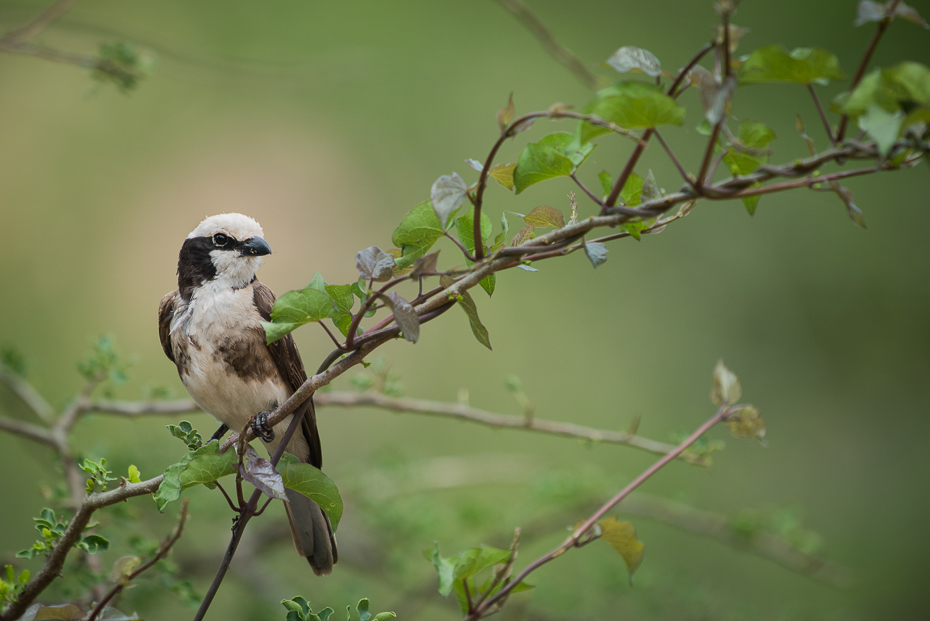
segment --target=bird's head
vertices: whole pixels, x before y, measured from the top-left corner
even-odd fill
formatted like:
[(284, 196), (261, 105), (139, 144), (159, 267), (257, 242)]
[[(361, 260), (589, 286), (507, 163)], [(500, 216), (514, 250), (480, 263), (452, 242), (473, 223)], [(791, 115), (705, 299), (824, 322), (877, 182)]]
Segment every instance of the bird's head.
[(235, 288), (244, 287), (252, 280), (265, 255), (271, 254), (271, 249), (262, 237), (263, 230), (256, 220), (241, 214), (229, 213), (208, 217), (190, 233), (182, 246), (179, 256), (178, 268), (179, 284), (184, 295), (186, 286), (188, 295), (191, 289), (212, 281)]

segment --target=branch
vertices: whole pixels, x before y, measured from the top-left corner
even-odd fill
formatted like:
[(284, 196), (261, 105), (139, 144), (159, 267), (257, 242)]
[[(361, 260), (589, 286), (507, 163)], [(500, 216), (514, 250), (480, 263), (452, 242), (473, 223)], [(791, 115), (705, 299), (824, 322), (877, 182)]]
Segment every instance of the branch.
[(581, 541), (582, 536), (596, 524), (604, 515), (657, 472), (682, 453), (712, 427), (727, 418), (731, 408), (725, 402), (717, 412), (671, 452), (647, 469), (622, 490), (593, 513), (581, 526), (577, 527), (563, 544), (548, 554), (532, 562), (514, 578), (500, 589), (498, 593), (481, 604), (473, 613), (469, 613), (465, 618), (468, 621), (478, 620), (490, 612), (491, 607), (505, 599), (513, 588), (519, 584), (531, 573), (543, 565), (560, 556), (572, 548), (584, 545)]
[(26, 422), (13, 420), (5, 417), (0, 417), (0, 429), (8, 432), (46, 445), (56, 450), (59, 448), (56, 439), (50, 431), (43, 427)]
[(161, 543), (155, 556), (148, 562), (126, 576), (120, 576), (118, 584), (109, 591), (106, 595), (94, 608), (87, 621), (95, 621), (108, 602), (117, 595), (137, 577), (163, 559), (167, 557), (168, 553), (181, 536), (185, 524), (188, 517), (188, 509), (189, 499), (185, 498), (181, 502), (180, 512), (178, 522), (172, 534)]
[(16, 45), (27, 42), (39, 34), (46, 28), (58, 19), (69, 10), (76, 0), (59, 0), (37, 17), (24, 26), (5, 35), (0, 41), (5, 44)]
[[(586, 439), (591, 441), (626, 445), (655, 454), (665, 455), (674, 450), (675, 446), (644, 438), (631, 433), (597, 429), (569, 423), (543, 420), (534, 417), (530, 422), (523, 416), (492, 413), (465, 405), (424, 400), (392, 397), (372, 392), (361, 393), (331, 392), (316, 395), (315, 400), (318, 405), (325, 406), (358, 407), (369, 406), (397, 412), (406, 412), (437, 416), (473, 422), (496, 428), (521, 429), (562, 436)], [(681, 455), (682, 460), (697, 465), (708, 466), (704, 458), (689, 454)]]
[[(879, 41), (892, 20), (900, 0), (891, 0), (887, 7), (887, 12), (886, 17), (879, 22), (878, 26), (862, 59), (855, 75), (849, 89), (850, 93), (854, 92), (864, 76), (866, 69)], [(843, 114), (837, 131), (836, 138), (837, 142), (842, 141), (845, 136), (849, 118), (847, 114)]]
[(152, 479), (134, 484), (125, 482), (118, 488), (110, 491), (91, 494), (84, 499), (61, 538), (51, 551), (42, 569), (27, 584), (23, 592), (0, 616), (0, 621), (12, 621), (19, 618), (34, 601), (61, 572), (68, 554), (80, 538), (94, 511), (137, 496), (155, 493), (164, 477), (160, 475)]
[(84, 413), (100, 413), (116, 415), (133, 418), (149, 415), (172, 415), (186, 413), (194, 413), (202, 411), (196, 403), (188, 399), (166, 401), (157, 400), (141, 401), (101, 400), (94, 400), (87, 403), (83, 410)]
[(50, 423), (54, 418), (54, 411), (50, 404), (27, 382), (22, 378), (1, 367), (0, 368), (0, 380), (39, 418), (46, 423)]
[(585, 64), (566, 48), (557, 42), (551, 33), (546, 27), (528, 8), (521, 0), (493, 0), (514, 15), (540, 42), (557, 61), (567, 68), (587, 87), (593, 89), (599, 88), (601, 80), (587, 69)]

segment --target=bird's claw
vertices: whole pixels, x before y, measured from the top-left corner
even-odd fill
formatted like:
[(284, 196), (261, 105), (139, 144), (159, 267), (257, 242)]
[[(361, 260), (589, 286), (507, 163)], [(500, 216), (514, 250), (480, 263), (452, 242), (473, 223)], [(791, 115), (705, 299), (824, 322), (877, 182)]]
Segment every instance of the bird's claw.
[(275, 434), (272, 428), (267, 425), (267, 417), (270, 411), (265, 411), (257, 414), (251, 421), (251, 428), (257, 437), (259, 437), (266, 443), (272, 442), (275, 438)]

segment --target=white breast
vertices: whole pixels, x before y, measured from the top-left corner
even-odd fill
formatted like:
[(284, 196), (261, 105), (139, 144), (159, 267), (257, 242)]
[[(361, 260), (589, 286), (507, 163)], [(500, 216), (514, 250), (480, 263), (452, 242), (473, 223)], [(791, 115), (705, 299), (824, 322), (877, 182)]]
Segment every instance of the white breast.
[[(253, 416), (282, 403), (294, 392), (277, 372), (263, 379), (243, 378), (230, 369), (220, 348), (228, 347), (230, 339), (243, 338), (262, 339), (260, 346), (255, 347), (256, 355), (267, 357), (272, 366), (270, 354), (264, 344), (261, 317), (254, 305), (251, 285), (236, 290), (211, 281), (196, 289), (186, 309), (179, 309), (172, 327), (171, 339), (177, 360), (187, 359), (187, 363), (179, 366), (181, 379), (191, 396), (201, 408), (235, 431), (241, 431)], [(301, 434), (296, 434), (288, 450), (302, 456), (308, 450)], [(276, 440), (268, 445), (269, 451), (273, 451), (290, 422), (290, 417), (274, 428)]]

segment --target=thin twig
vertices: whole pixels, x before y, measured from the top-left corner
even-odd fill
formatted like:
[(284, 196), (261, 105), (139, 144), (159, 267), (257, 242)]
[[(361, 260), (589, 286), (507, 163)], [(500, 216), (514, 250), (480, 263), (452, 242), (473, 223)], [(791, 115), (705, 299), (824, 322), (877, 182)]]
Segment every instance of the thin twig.
[(464, 255), (468, 260), (473, 262), (476, 260), (474, 256), (467, 249), (462, 242), (453, 237), (448, 231), (444, 231), (443, 235), (452, 241), (456, 245), (458, 246)]
[(694, 186), (694, 182), (685, 169), (679, 160), (674, 154), (669, 146), (665, 141), (657, 130), (653, 130), (657, 139), (677, 168), (687, 184)]
[(37, 417), (46, 423), (51, 423), (54, 418), (54, 411), (50, 404), (26, 381), (22, 378), (10, 372), (2, 367), (0, 367), (0, 382), (4, 383)]
[(578, 547), (583, 543), (582, 538), (604, 515), (652, 476), (683, 452), (714, 426), (726, 418), (730, 407), (725, 404), (720, 407), (715, 415), (709, 419), (671, 452), (652, 465), (612, 498), (605, 503), (580, 525), (564, 543), (548, 554), (532, 562), (512, 580), (502, 587), (498, 593), (483, 603), (471, 614), (465, 617), (466, 620), (480, 619), (495, 603), (507, 597), (511, 590), (519, 584), (531, 573), (543, 565), (555, 559), (573, 547)]
[(34, 601), (61, 572), (68, 554), (80, 538), (92, 515), (98, 509), (121, 502), (133, 497), (155, 493), (164, 477), (160, 475), (152, 479), (138, 483), (123, 483), (119, 488), (109, 491), (90, 494), (84, 499), (62, 536), (53, 548), (43, 567), (27, 584), (24, 590), (19, 596), (0, 616), (0, 621), (12, 621), (19, 618)]
[(172, 534), (161, 543), (155, 556), (150, 560), (127, 576), (119, 578), (120, 582), (109, 591), (106, 595), (94, 608), (87, 621), (95, 621), (108, 602), (122, 591), (133, 580), (156, 564), (160, 560), (166, 558), (171, 549), (180, 537), (188, 517), (188, 507), (189, 499), (184, 498), (181, 502), (178, 522)]
[[(866, 69), (879, 41), (892, 20), (900, 0), (892, 0), (887, 6), (887, 12), (886, 17), (881, 20), (858, 67), (855, 75), (849, 88), (850, 93), (854, 92), (864, 76)], [(836, 141), (840, 142), (844, 139), (849, 118), (847, 113), (842, 115), (836, 135)]]
[(603, 203), (601, 199), (596, 196), (590, 189), (579, 180), (574, 172), (570, 176), (575, 183), (584, 191), (586, 195), (599, 206), (603, 207)]
[(29, 41), (58, 19), (69, 10), (76, 0), (59, 0), (38, 16), (24, 26), (7, 34), (0, 41), (7, 44), (17, 45)]
[(808, 84), (808, 89), (814, 101), (820, 117), (823, 123), (828, 138), (834, 147), (836, 144), (836, 139), (833, 134), (832, 130), (821, 103), (812, 84)]
[[(675, 446), (641, 437), (631, 433), (597, 429), (564, 422), (542, 420), (534, 417), (529, 423), (523, 415), (508, 415), (489, 412), (461, 404), (406, 398), (393, 397), (373, 392), (358, 393), (342, 392), (319, 393), (314, 400), (321, 406), (362, 407), (368, 406), (398, 412), (407, 412), (451, 418), (482, 424), (495, 428), (521, 429), (600, 442), (626, 445), (655, 454), (664, 455), (674, 450)], [(706, 459), (686, 453), (681, 457), (684, 461), (698, 465), (707, 465)]]
[(493, 0), (514, 15), (540, 42), (557, 61), (567, 68), (587, 87), (595, 89), (601, 85), (598, 77), (589, 71), (585, 64), (566, 48), (558, 43), (546, 26), (530, 11), (521, 0)]

